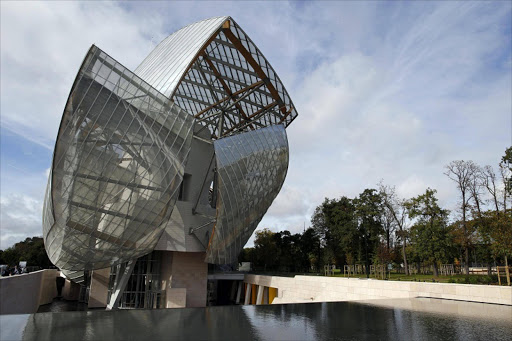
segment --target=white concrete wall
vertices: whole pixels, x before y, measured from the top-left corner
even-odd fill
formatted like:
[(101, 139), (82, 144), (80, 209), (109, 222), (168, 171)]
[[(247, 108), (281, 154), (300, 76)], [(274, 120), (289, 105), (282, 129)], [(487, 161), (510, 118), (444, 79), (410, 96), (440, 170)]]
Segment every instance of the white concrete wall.
[[(172, 212), (170, 219), (154, 250), (188, 252), (205, 252), (205, 247), (208, 243), (210, 234), (213, 227), (212, 219), (216, 216), (216, 210), (209, 205), (208, 198), (208, 191), (214, 175), (213, 171), (214, 165), (209, 169), (211, 157), (214, 152), (213, 144), (203, 142), (193, 137), (191, 144), (191, 148), (185, 169), (185, 173), (189, 176), (185, 188), (184, 201), (178, 200)], [(202, 131), (202, 137), (208, 140), (210, 137), (207, 129)], [(193, 214), (192, 210), (199, 196), (199, 200), (196, 210), (199, 214)], [(195, 228), (201, 226), (205, 226), (197, 230), (192, 234), (189, 233), (190, 228)], [(194, 130), (201, 129), (197, 125)], [(206, 181), (203, 180), (208, 173)]]
[(60, 271), (56, 270), (51, 270), (42, 270), (43, 274), (40, 286), (39, 301), (39, 305), (50, 304), (56, 296), (57, 297), (58, 291), (57, 293), (56, 278), (60, 276)]
[(280, 277), (272, 276), (246, 275), (243, 282), (270, 287), (278, 288), (278, 295), (273, 303), (289, 303), (361, 300), (420, 297), (439, 298), (466, 301), (512, 305), (512, 287), (481, 285), (442, 283), (373, 280), (350, 278), (311, 276)]
[(78, 300), (79, 298), (80, 289), (80, 285), (69, 280), (66, 277), (64, 286), (62, 290), (62, 298), (66, 300)]
[(57, 270), (42, 270), (31, 273), (0, 278), (0, 314), (17, 314), (36, 313), (40, 305), (50, 303), (57, 295), (56, 279), (61, 273)]

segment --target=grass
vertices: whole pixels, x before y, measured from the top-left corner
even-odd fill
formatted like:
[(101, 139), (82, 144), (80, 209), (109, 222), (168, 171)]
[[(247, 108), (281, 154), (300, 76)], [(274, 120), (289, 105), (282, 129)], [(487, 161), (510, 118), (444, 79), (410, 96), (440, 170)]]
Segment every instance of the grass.
[[(491, 276), (472, 274), (467, 276), (462, 274), (450, 275), (442, 275), (435, 277), (431, 274), (415, 274), (407, 276), (402, 273), (390, 273), (385, 280), (398, 281), (427, 282), (446, 283), (471, 284), (492, 285), (498, 285), (498, 279), (496, 274)], [(324, 276), (324, 273), (314, 273), (286, 272), (256, 271), (250, 272), (252, 273), (262, 275), (289, 277), (293, 277), (297, 275), (318, 276)], [(334, 277), (344, 277), (340, 269), (336, 269), (334, 272)], [(350, 278), (366, 278), (366, 274), (360, 274), (358, 275), (351, 275)], [(502, 275), (501, 278), (502, 286), (506, 285), (506, 278)], [(374, 276), (370, 276), (371, 279), (381, 279)]]
[[(494, 285), (498, 285), (498, 280), (496, 275), (491, 276), (474, 274), (470, 275), (459, 274), (451, 275), (442, 275), (435, 277), (430, 274), (414, 274), (407, 276), (401, 273), (389, 273), (387, 280), (398, 281), (405, 281), (428, 282), (451, 283), (475, 284)], [(334, 277), (344, 277), (342, 272), (338, 269), (334, 271)], [(366, 278), (366, 274), (351, 275), (352, 278)], [(373, 279), (381, 279), (374, 276), (369, 277)], [(502, 286), (504, 281), (502, 276)]]

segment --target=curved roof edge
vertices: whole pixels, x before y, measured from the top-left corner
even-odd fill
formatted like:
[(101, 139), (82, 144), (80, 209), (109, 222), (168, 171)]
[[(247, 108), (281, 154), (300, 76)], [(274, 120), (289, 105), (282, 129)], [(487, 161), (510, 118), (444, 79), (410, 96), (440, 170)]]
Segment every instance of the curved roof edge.
[(208, 44), (210, 39), (222, 25), (225, 21), (231, 18), (228, 16), (223, 16), (206, 19), (186, 26), (175, 32), (170, 35), (157, 45), (153, 50), (133, 72), (167, 97), (171, 96), (184, 74), (188, 69), (190, 65), (196, 58), (198, 53)]

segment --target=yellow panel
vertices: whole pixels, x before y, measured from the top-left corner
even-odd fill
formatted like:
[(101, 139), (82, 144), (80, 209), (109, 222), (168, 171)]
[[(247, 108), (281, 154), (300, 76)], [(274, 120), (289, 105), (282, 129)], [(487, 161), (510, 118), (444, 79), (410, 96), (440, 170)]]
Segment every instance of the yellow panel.
[(269, 300), (269, 304), (273, 304), (272, 303), (274, 299), (277, 295), (277, 289), (272, 287), (269, 287), (269, 292), (268, 296)]

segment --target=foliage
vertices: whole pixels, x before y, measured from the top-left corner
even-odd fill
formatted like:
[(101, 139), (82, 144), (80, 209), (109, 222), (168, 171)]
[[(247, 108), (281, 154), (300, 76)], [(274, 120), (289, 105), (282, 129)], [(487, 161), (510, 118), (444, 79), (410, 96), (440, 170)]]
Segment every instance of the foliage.
[(504, 212), (498, 212), (491, 210), (484, 212), (482, 219), (485, 223), (481, 227), (479, 231), (483, 240), (490, 240), (490, 245), (494, 257), (502, 256), (500, 255), (512, 256), (512, 211), (510, 209)]
[(253, 268), (265, 271), (280, 271), (303, 272), (309, 272), (311, 268), (317, 268), (321, 257), (320, 239), (314, 229), (310, 228), (306, 230), (301, 234), (291, 234), (289, 231), (273, 232), (266, 228), (256, 232), (256, 237), (254, 243), (254, 248), (248, 248), (244, 249), (239, 258), (240, 261), (249, 261), (253, 263)]
[(503, 168), (508, 169), (508, 175), (505, 176), (505, 188), (509, 195), (512, 195), (512, 146), (505, 150), (505, 154), (502, 158), (500, 164)]
[(324, 261), (331, 264), (335, 263), (339, 266), (345, 264), (346, 258), (354, 259), (359, 253), (359, 244), (356, 220), (355, 217), (355, 207), (352, 200), (346, 197), (342, 197), (339, 199), (325, 199), (321, 206), (317, 207), (312, 218), (312, 222), (313, 228), (321, 239), (321, 243), (325, 246), (325, 256), (332, 255), (332, 259), (327, 259)]
[(453, 244), (450, 232), (448, 228), (448, 215), (449, 211), (443, 209), (438, 205), (438, 201), (435, 196), (436, 190), (428, 188), (425, 193), (409, 200), (407, 204), (409, 215), (412, 219), (417, 219), (411, 230), (411, 240), (419, 257), (432, 263), (434, 267), (434, 275), (437, 276), (437, 262), (444, 261), (448, 258), (448, 253)]
[[(408, 270), (418, 273), (429, 273), (432, 265), (437, 276), (439, 262), (469, 268), (469, 261), (487, 265), (489, 276), (493, 264), (507, 264), (508, 257), (512, 256), (512, 193), (506, 192), (512, 180), (512, 146), (506, 150), (499, 164), (499, 173), (490, 166), (482, 167), (471, 161), (454, 161), (448, 164), (445, 174), (455, 181), (459, 194), (459, 203), (456, 211), (457, 219), (449, 221), (449, 211), (440, 206), (434, 189), (427, 188), (424, 193), (411, 199), (400, 198), (393, 187), (379, 183), (379, 190), (366, 189), (354, 198), (343, 196), (336, 199), (327, 198), (315, 209), (311, 219), (311, 228), (302, 233), (292, 234), (288, 231), (272, 232), (267, 229), (256, 232), (255, 248), (244, 249), (239, 259), (253, 262), (256, 269), (271, 271), (307, 272), (311, 270), (321, 272), (324, 264), (335, 264), (339, 270), (346, 264), (364, 264), (368, 270), (370, 264), (391, 264), (406, 276), (413, 276)], [(482, 283), (495, 282), (493, 277), (482, 277), (470, 281)], [(456, 278), (464, 282), (465, 277)]]
[(53, 266), (48, 257), (45, 250), (43, 238), (39, 237), (33, 237), (31, 238), (27, 238), (23, 241), (16, 243), (15, 245), (0, 252), (0, 264), (6, 264), (12, 266), (17, 265), (21, 261), (27, 261), (27, 266), (39, 266), (43, 268), (48, 268)]
[(354, 201), (356, 212), (356, 217), (358, 225), (358, 234), (361, 240), (363, 251), (364, 252), (363, 257), (366, 267), (366, 273), (369, 274), (370, 261), (376, 252), (379, 245), (380, 239), (383, 233), (382, 214), (385, 212), (381, 195), (374, 189), (365, 189)]

